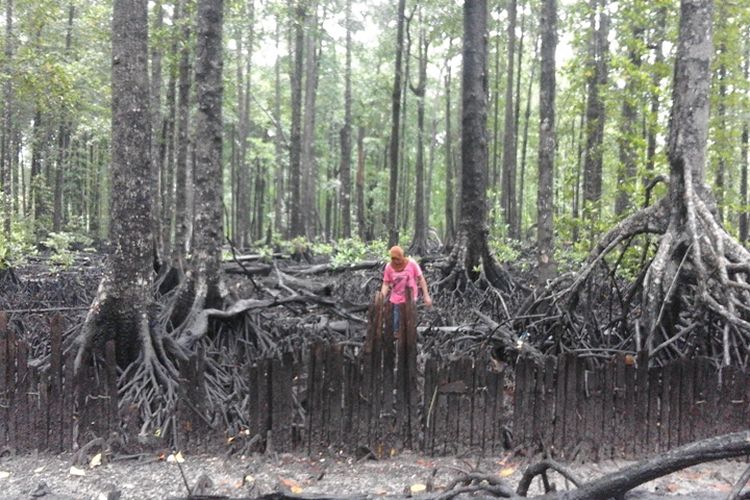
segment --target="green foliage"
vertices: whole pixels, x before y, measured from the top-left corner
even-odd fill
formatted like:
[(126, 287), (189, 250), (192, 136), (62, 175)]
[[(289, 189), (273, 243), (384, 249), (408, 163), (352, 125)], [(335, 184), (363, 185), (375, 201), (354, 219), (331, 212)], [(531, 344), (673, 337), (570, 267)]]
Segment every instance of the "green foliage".
[(521, 258), (520, 245), (519, 241), (504, 237), (496, 237), (492, 236), (489, 240), (490, 249), (496, 258), (501, 262), (516, 262)]
[(346, 239), (337, 242), (331, 262), (335, 267), (353, 264), (368, 259), (383, 259), (387, 254), (386, 243), (383, 241), (378, 241), (366, 243), (356, 238)]
[(47, 237), (43, 242), (44, 245), (51, 249), (53, 253), (50, 258), (51, 263), (65, 267), (69, 267), (75, 262), (75, 252), (71, 249), (75, 246), (88, 247), (94, 242), (90, 237), (80, 233), (66, 232), (50, 232)]
[(12, 227), (10, 240), (9, 241), (1, 231), (0, 234), (0, 269), (13, 268), (23, 265), (28, 257), (37, 253), (33, 243), (33, 229), (28, 222), (22, 222), (14, 221)]

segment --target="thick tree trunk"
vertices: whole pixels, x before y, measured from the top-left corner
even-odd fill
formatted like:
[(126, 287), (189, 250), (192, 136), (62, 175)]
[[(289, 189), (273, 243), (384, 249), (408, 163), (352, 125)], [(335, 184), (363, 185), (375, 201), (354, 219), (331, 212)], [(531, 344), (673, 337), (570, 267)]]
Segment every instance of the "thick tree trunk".
[(115, 340), (119, 366), (125, 367), (135, 360), (145, 347), (144, 339), (149, 336), (149, 305), (152, 295), (153, 274), (151, 262), (153, 248), (150, 177), (151, 117), (149, 109), (148, 67), (147, 0), (115, 0), (113, 7), (112, 52), (112, 152), (111, 219), (112, 251), (105, 274), (82, 330), (82, 338), (76, 361), (77, 371), (87, 359), (95, 341)]
[(541, 284), (553, 277), (556, 271), (554, 259), (554, 226), (553, 222), (554, 204), (553, 196), (555, 148), (556, 139), (555, 130), (555, 103), (556, 89), (555, 66), (555, 54), (557, 42), (557, 11), (556, 0), (543, 0), (540, 23), (541, 43), (541, 58), (539, 111), (540, 115), (539, 138), (537, 215), (538, 279)]
[[(173, 238), (175, 214), (175, 129), (176, 103), (176, 93), (177, 65), (176, 61), (178, 53), (177, 42), (177, 26), (173, 26), (171, 53), (171, 59), (166, 97), (166, 113), (161, 124), (160, 132), (161, 138), (159, 142), (159, 163), (161, 167), (162, 229), (161, 236), (165, 255), (171, 255), (173, 248)], [(175, 8), (173, 23), (179, 19), (179, 2)]]
[(389, 189), (389, 201), (387, 218), (388, 240), (389, 246), (395, 245), (399, 238), (399, 229), (397, 223), (397, 196), (399, 167), (398, 162), (400, 121), (401, 113), (402, 67), (404, 36), (405, 10), (405, 0), (399, 0), (397, 14), (397, 29), (394, 80), (391, 99), (391, 120), (392, 118), (389, 148), (389, 168), (390, 172)]
[(487, 107), (487, 0), (466, 0), (464, 4), (464, 37), (463, 41), (461, 161), (461, 207), (460, 224), (455, 245), (451, 253), (451, 272), (441, 281), (442, 285), (460, 285), (479, 277), (477, 270), (481, 261), (481, 274), (494, 286), (507, 289), (507, 282), (489, 249), (488, 238), (486, 188), (488, 175)]
[(274, 108), (273, 115), (275, 124), (276, 132), (274, 139), (275, 157), (275, 178), (274, 182), (275, 190), (274, 215), (273, 225), (275, 230), (282, 234), (286, 234), (286, 227), (283, 222), (283, 217), (285, 204), (284, 173), (284, 164), (282, 159), (283, 153), (283, 130), (281, 124), (281, 56), (279, 51), (280, 37), (280, 26), (277, 24), (275, 35), (275, 44), (277, 56), (274, 66)]

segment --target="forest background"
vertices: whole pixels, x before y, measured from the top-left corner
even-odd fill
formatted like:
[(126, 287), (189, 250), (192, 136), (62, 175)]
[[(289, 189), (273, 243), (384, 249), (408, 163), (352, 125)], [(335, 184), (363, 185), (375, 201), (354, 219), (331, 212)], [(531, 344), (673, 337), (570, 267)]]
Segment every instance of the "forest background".
[[(251, 0), (226, 2), (224, 29), (223, 206), (225, 233), (238, 247), (309, 246), (349, 263), (365, 256), (365, 242), (377, 242), (371, 251), (382, 256), (387, 239), (423, 255), (454, 238), (460, 189), (460, 136), (461, 6), (458, 2), (429, 0), (408, 3), (405, 9), (395, 190), (391, 187), (390, 155), (398, 3), (377, 1), (334, 1), (292, 2)], [(107, 239), (109, 229), (111, 4), (99, 1), (65, 2), (6, 0), (2, 63), (2, 233), (0, 237), (0, 263), (16, 267), (41, 244), (55, 251), (58, 262), (70, 261), (70, 249), (82, 249)], [(668, 169), (665, 148), (679, 5), (673, 1), (612, 1), (565, 1), (559, 6), (554, 199), (557, 262), (580, 262), (602, 232), (646, 203), (647, 186)], [(540, 1), (511, 0), (489, 3), (488, 125), (489, 153), (487, 185), (491, 247), (501, 261), (516, 259), (523, 244), (533, 240), (536, 225)], [(157, 171), (161, 253), (189, 252), (193, 221), (194, 96), (195, 28), (194, 1), (149, 2), (149, 43), (153, 134), (152, 160)], [(714, 191), (722, 224), (742, 241), (747, 239), (748, 76), (750, 9), (737, 2), (718, 1), (715, 12), (707, 180)]]

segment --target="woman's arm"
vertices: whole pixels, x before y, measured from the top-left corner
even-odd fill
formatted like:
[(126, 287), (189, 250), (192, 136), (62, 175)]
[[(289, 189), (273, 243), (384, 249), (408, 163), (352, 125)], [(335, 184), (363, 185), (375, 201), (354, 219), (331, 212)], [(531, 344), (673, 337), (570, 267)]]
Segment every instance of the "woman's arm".
[(432, 301), (427, 284), (426, 280), (423, 274), (418, 277), (418, 282), (421, 289), (423, 293), (425, 305), (429, 308), (432, 307)]

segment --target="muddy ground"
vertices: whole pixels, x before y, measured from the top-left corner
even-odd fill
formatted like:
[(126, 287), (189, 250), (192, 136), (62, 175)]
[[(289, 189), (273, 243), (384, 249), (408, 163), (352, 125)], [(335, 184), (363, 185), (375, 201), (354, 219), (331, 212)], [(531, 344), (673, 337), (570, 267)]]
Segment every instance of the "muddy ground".
[[(433, 485), (433, 491), (439, 491), (452, 479), (473, 469), (506, 477), (514, 488), (526, 463), (509, 457), (481, 458), (429, 457), (407, 453), (383, 460), (356, 460), (350, 457), (332, 455), (311, 457), (293, 454), (223, 458), (219, 456), (185, 455), (181, 465), (161, 459), (156, 455), (145, 455), (138, 459), (123, 460), (94, 467), (82, 466), (77, 476), (71, 469), (72, 455), (28, 455), (0, 458), (0, 499), (107, 499), (110, 492), (119, 492), (122, 499), (160, 499), (186, 497), (188, 492), (180, 467), (193, 494), (222, 495), (232, 498), (253, 497), (277, 491), (301, 495), (352, 496), (404, 498), (413, 485)], [(655, 498), (710, 499), (726, 498), (734, 482), (747, 467), (747, 463), (722, 461), (697, 466), (654, 481), (629, 494), (626, 498), (650, 499)], [(574, 464), (573, 468), (582, 480), (590, 480), (629, 464), (623, 461), (598, 464)], [(567, 488), (566, 482), (558, 476), (553, 479), (559, 489)], [(535, 482), (531, 493), (539, 492), (539, 484)], [(207, 484), (203, 489), (194, 489), (199, 482)]]

